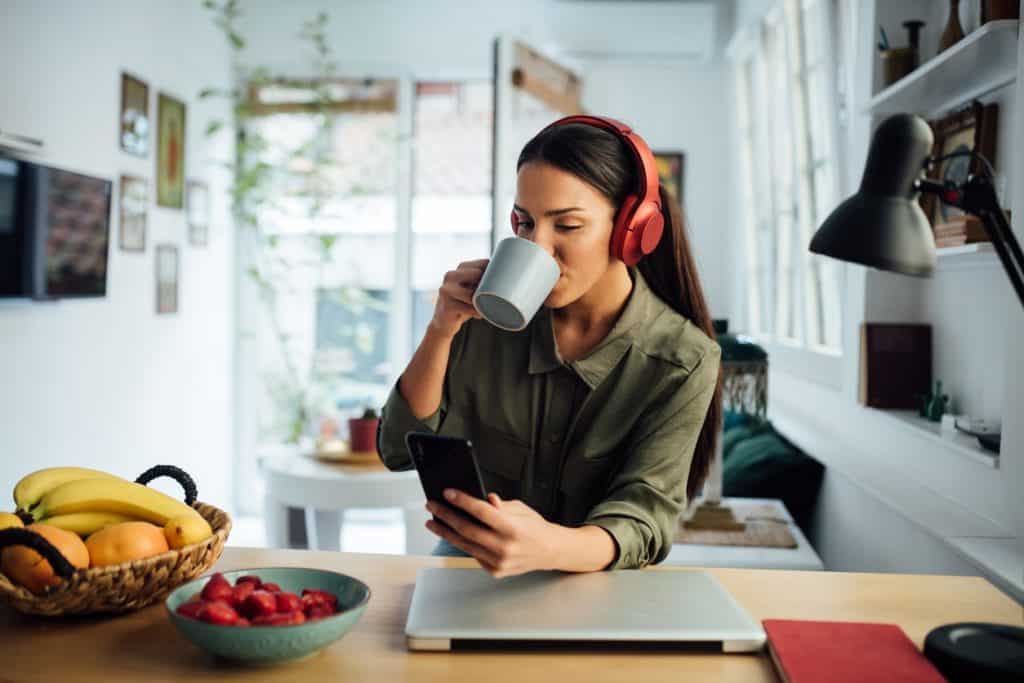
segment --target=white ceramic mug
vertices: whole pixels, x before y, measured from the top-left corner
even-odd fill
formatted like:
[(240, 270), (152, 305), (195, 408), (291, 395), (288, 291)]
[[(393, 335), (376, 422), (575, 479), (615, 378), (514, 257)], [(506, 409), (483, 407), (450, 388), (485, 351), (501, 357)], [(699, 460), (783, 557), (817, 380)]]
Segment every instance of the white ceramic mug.
[(501, 329), (518, 332), (527, 326), (550, 293), (560, 277), (560, 270), (557, 263), (549, 253), (529, 240), (510, 236), (499, 243), (473, 296), (473, 305), (483, 318)]

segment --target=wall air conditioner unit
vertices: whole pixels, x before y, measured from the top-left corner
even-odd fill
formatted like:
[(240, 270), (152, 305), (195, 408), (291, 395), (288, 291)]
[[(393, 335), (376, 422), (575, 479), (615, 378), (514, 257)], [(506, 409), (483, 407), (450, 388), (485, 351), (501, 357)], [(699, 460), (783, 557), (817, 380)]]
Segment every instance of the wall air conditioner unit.
[(44, 144), (42, 139), (31, 137), (0, 128), (0, 149), (18, 153), (27, 154), (37, 153), (42, 151)]

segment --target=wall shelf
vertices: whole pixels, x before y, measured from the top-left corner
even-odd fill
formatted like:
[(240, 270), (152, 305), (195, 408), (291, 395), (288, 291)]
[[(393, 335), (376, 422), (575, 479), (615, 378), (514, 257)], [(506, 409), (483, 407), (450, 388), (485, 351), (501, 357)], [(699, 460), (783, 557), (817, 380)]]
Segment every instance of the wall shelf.
[(923, 64), (908, 75), (876, 94), (866, 105), (865, 111), (879, 116), (905, 112), (917, 113), (930, 118), (1012, 83), (1016, 79), (1019, 20), (990, 21), (969, 34), (958, 43)]
[(951, 247), (936, 249), (937, 262), (939, 271), (984, 268), (996, 268), (1002, 266), (991, 242), (982, 242), (956, 247)]
[(927, 436), (945, 448), (951, 451), (994, 469), (998, 469), (1000, 464), (1000, 454), (989, 451), (981, 447), (976, 438), (958, 432), (950, 433), (943, 433), (939, 424), (921, 417), (914, 411), (892, 410), (882, 410), (872, 409), (878, 413), (887, 416), (897, 423), (908, 429)]

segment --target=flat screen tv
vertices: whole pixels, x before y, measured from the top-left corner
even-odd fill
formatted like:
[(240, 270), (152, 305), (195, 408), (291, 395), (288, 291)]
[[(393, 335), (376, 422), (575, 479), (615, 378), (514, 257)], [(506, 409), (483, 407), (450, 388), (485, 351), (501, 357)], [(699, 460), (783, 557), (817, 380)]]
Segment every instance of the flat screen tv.
[(0, 297), (25, 297), (39, 299), (78, 297), (103, 297), (106, 292), (112, 185), (111, 181), (38, 164), (0, 154)]

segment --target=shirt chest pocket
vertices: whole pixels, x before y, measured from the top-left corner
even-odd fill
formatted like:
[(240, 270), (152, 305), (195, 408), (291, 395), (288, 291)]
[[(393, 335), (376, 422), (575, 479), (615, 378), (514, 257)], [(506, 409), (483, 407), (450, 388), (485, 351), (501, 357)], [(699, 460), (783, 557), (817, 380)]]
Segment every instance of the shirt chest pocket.
[(561, 509), (559, 517), (565, 525), (574, 525), (583, 522), (592, 508), (606, 497), (609, 485), (622, 460), (613, 454), (592, 458), (590, 453), (577, 452), (568, 454), (564, 467), (560, 484), (561, 500)]
[(517, 499), (522, 497), (522, 480), (527, 457), (531, 453), (531, 448), (514, 437), (490, 428), (481, 428), (473, 440), (475, 453), (486, 490), (496, 493), (505, 499)]

